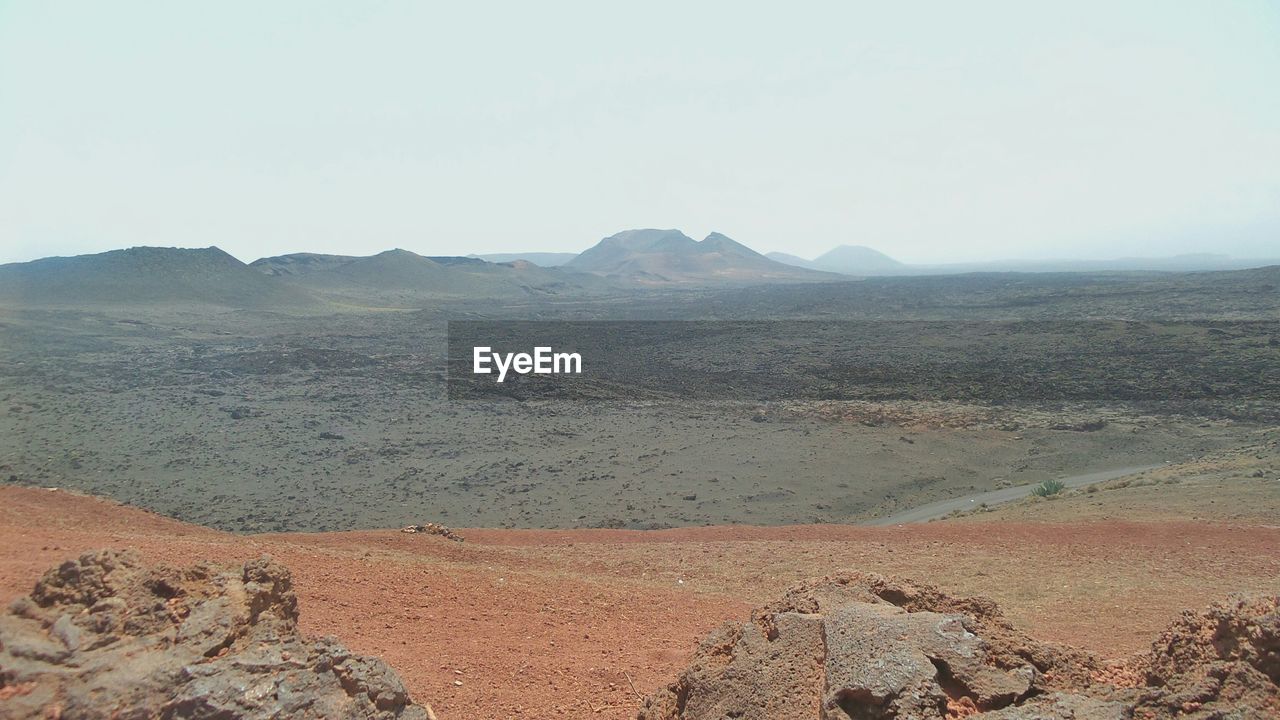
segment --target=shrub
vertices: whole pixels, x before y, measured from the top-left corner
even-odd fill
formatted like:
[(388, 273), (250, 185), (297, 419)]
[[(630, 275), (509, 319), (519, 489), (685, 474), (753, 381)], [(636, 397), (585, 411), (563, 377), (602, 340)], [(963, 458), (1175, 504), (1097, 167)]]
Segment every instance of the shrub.
[(1032, 494), (1041, 497), (1048, 497), (1056, 495), (1063, 491), (1066, 486), (1061, 480), (1054, 479), (1050, 479), (1042, 482), (1032, 489)]

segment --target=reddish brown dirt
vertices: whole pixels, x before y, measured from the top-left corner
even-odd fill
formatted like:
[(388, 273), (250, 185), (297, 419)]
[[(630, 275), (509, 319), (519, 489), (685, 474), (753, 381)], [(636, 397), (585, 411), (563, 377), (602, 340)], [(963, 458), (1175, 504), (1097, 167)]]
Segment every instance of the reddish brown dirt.
[(846, 568), (918, 578), (958, 593), (988, 595), (1000, 603), (1012, 621), (1039, 639), (1072, 643), (1112, 657), (1142, 650), (1183, 608), (1201, 608), (1233, 591), (1280, 592), (1280, 528), (1189, 522), (938, 523), (902, 528), (823, 526), (701, 528), (653, 532), (460, 530), (466, 543), (395, 531), (239, 536), (188, 525), (98, 499), (58, 491), (0, 487), (0, 603), (26, 592), (45, 569), (85, 550), (103, 547), (136, 548), (149, 560), (182, 565), (201, 560), (237, 562), (268, 552), (294, 571), (306, 632), (334, 634), (355, 651), (382, 655), (400, 672), (415, 698), (430, 702), (442, 720), (501, 717), (631, 718), (643, 695), (670, 681), (683, 668), (700, 637), (725, 619), (739, 619), (796, 580)]

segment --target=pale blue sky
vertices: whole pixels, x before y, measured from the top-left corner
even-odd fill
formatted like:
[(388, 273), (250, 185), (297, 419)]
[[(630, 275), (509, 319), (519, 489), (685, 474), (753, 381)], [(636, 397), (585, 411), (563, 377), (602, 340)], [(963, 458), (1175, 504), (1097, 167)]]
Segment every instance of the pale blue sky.
[(906, 261), (930, 262), (1022, 257), (1107, 257), (1207, 251), (1246, 257), (1280, 255), (1280, 2), (1246, 2), (947, 2), (701, 3), (180, 2), (0, 2), (0, 262), (137, 245), (220, 246), (244, 260), (297, 250), (365, 254), (396, 246), (432, 255), (524, 250), (577, 251), (622, 228), (677, 227), (698, 238), (715, 229), (757, 248), (812, 256), (840, 243), (867, 244)]

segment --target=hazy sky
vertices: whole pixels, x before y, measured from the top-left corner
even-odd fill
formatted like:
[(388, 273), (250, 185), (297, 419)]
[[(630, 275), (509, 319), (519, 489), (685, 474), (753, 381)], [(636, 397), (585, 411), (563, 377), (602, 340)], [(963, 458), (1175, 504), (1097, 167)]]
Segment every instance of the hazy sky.
[(366, 254), (397, 246), (431, 255), (530, 250), (579, 251), (612, 232), (633, 227), (677, 227), (698, 238), (718, 230), (755, 248), (813, 256), (839, 243), (864, 244), (913, 262), (1026, 257), (1107, 257), (1205, 251), (1245, 256), (1280, 256), (1280, 2), (1218, 2), (987, 2), (746, 3), (466, 2), (169, 2), (0, 0), (0, 262), (140, 245), (219, 246), (242, 259), (296, 251)]

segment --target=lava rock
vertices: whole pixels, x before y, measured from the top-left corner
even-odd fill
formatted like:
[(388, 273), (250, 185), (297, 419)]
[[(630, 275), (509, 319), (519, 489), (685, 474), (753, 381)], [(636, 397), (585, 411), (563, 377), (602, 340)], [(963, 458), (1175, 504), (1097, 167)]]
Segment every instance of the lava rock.
[(709, 720), (729, 717), (749, 720), (938, 719), (977, 716), (1006, 720), (1072, 718), (1121, 719), (1122, 705), (1108, 698), (1075, 693), (1074, 685), (1088, 685), (1088, 673), (1098, 665), (1092, 656), (1040, 644), (1016, 631), (988, 599), (952, 597), (926, 585), (872, 575), (847, 573), (799, 584), (778, 600), (754, 611), (750, 623), (728, 623), (708, 636), (676, 683), (646, 699), (639, 720)]
[(0, 620), (0, 719), (60, 717), (88, 720), (128, 717), (255, 719), (265, 718), (427, 720), (429, 711), (413, 703), (397, 675), (381, 660), (352, 654), (333, 638), (306, 639), (298, 631), (298, 608), (288, 569), (264, 557), (231, 570), (202, 565), (183, 570), (144, 566), (133, 552), (99, 551), (47, 571), (28, 597), (16, 599)]

